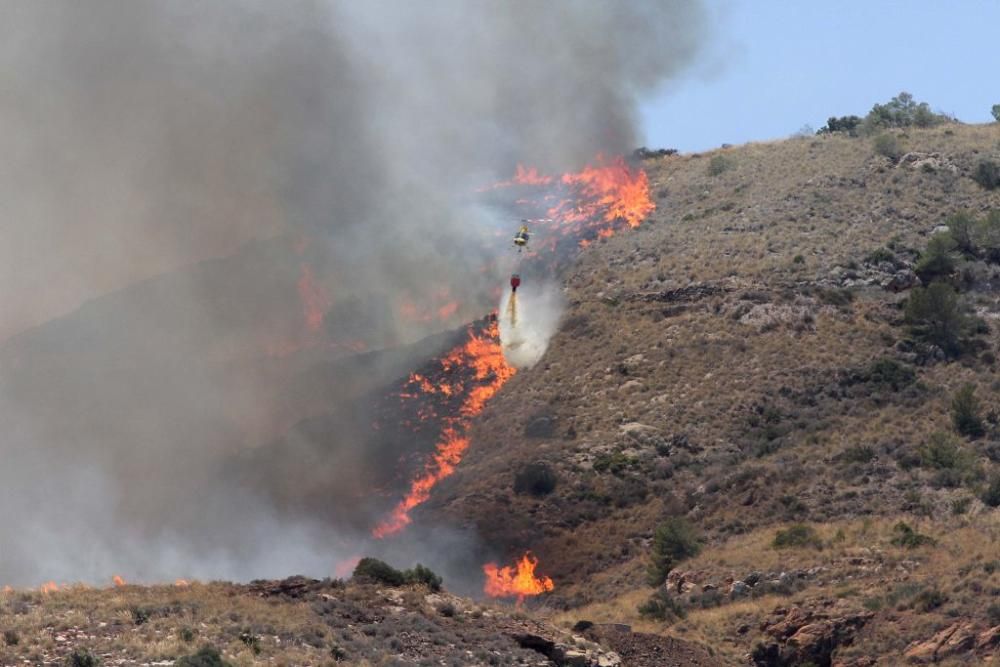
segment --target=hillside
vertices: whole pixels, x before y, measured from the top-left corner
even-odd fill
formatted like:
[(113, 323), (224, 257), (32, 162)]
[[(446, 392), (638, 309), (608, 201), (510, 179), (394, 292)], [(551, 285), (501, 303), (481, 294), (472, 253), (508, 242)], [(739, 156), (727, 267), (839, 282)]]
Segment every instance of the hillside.
[[(957, 288), (968, 313), (952, 350), (930, 343), (905, 317), (936, 229), (960, 210), (979, 218), (1000, 209), (1000, 190), (985, 190), (972, 177), (982, 159), (1000, 160), (1000, 129), (956, 124), (895, 134), (905, 156), (883, 157), (871, 139), (830, 134), (643, 160), (657, 208), (638, 228), (592, 242), (561, 269), (567, 307), (542, 362), (503, 382), (480, 413), (470, 412), (469, 448), (451, 476), (442, 478), (399, 539), (364, 543), (397, 567), (418, 550), (448, 563), (443, 593), (420, 586), (294, 578), (250, 583), (0, 592), (0, 630), (14, 633), (0, 646), (0, 664), (64, 664), (79, 646), (108, 664), (168, 664), (208, 643), (234, 664), (872, 665), (951, 660), (955, 665), (987, 663), (1000, 644), (1000, 511), (990, 505), (992, 481), (1000, 474), (999, 383), (994, 379), (1000, 338), (1000, 254), (948, 250), (956, 269), (939, 280)], [(278, 359), (265, 354), (236, 374), (214, 335), (176, 341), (159, 332), (185, 312), (159, 313), (152, 289), (174, 293), (156, 282), (113, 298), (129, 302), (118, 312), (105, 300), (0, 350), (0, 362), (30, 403), (35, 378), (26, 368), (45, 368), (44, 378), (65, 372), (75, 396), (85, 396), (91, 369), (121, 373), (117, 390), (139, 406), (156, 406), (149, 368), (170, 375), (208, 372), (206, 385), (226, 392), (245, 384), (262, 388), (261, 404), (279, 409), (254, 447), (227, 448), (215, 466), (193, 472), (185, 460), (171, 494), (209, 484), (226, 504), (249, 487), (274, 502), (284, 513), (272, 524), (242, 532), (239, 522), (223, 525), (254, 553), (269, 553), (299, 514), (366, 535), (408, 485), (433, 445), (434, 426), (413, 427), (436, 409), (463, 412), (462, 397), (440, 389), (471, 371), (432, 360), (463, 338), (462, 329), (364, 355), (326, 348), (300, 350)], [(482, 585), (477, 559), (534, 552), (556, 589), (516, 606), (457, 598), (452, 592)], [(44, 419), (81, 453), (80, 442), (107, 456), (100, 419), (84, 404)], [(109, 313), (132, 312), (137, 303), (148, 313), (141, 330), (151, 334), (123, 358), (120, 343), (94, 335)], [(289, 247), (274, 320), (299, 322), (298, 258)], [(684, 547), (654, 589), (646, 581), (658, 527), (675, 528), (674, 544)], [(982, 433), (959, 433), (951, 405), (965, 385), (973, 386)], [(204, 422), (186, 424), (193, 448), (229, 432), (235, 444), (244, 435), (204, 410)], [(221, 358), (196, 356), (180, 370), (154, 354), (161, 344), (198, 348), (214, 341)], [(175, 508), (144, 488), (143, 476), (126, 477), (141, 506), (174, 518)], [(408, 403), (414, 372), (436, 383), (440, 406), (427, 397)], [(437, 527), (477, 537), (473, 545), (436, 544)], [(254, 274), (252, 268), (223, 281), (241, 295)], [(206, 522), (211, 543), (225, 544), (231, 535)], [(243, 318), (255, 325), (253, 313), (234, 312), (235, 341)], [(188, 510), (201, 518), (214, 516), (200, 503)], [(141, 419), (123, 421), (119, 429), (145, 427)], [(330, 548), (322, 567), (343, 555)], [(569, 237), (559, 252), (576, 252)]]
[[(591, 245), (564, 275), (568, 304), (561, 326), (540, 366), (516, 375), (487, 407), (472, 434), (473, 446), (456, 474), (436, 491), (430, 511), (478, 526), (480, 533), (514, 553), (530, 546), (559, 585), (548, 604), (572, 608), (566, 618), (640, 622), (636, 608), (650, 593), (644, 582), (653, 529), (667, 517), (684, 517), (701, 535), (705, 548), (682, 568), (692, 573), (681, 597), (688, 619), (678, 623), (644, 622), (646, 628), (705, 641), (736, 662), (761, 640), (782, 642), (759, 630), (775, 609), (800, 608), (859, 620), (854, 644), (838, 656), (894, 655), (956, 623), (970, 636), (1000, 623), (994, 600), (1000, 589), (997, 561), (1000, 513), (979, 500), (1000, 460), (1000, 434), (991, 415), (984, 437), (971, 440), (954, 435), (948, 408), (957, 389), (970, 382), (986, 414), (996, 403), (997, 265), (967, 262), (962, 292), (980, 319), (978, 342), (956, 359), (913, 341), (900, 306), (910, 291), (883, 287), (915, 261), (935, 228), (960, 209), (978, 216), (1000, 207), (1000, 190), (987, 191), (970, 178), (982, 158), (1000, 158), (1000, 134), (995, 126), (948, 125), (898, 136), (907, 156), (898, 161), (879, 155), (870, 139), (829, 135), (723, 149), (710, 154), (657, 157), (644, 162), (658, 206), (652, 217), (636, 230)], [(541, 496), (513, 491), (515, 476), (528, 463), (544, 463), (557, 473), (556, 489)], [(963, 462), (962, 474), (927, 463), (921, 453), (937, 431), (947, 433)], [(794, 522), (816, 530), (815, 548), (772, 549), (776, 531)], [(899, 521), (937, 541), (935, 546), (894, 546)], [(754, 573), (774, 584), (730, 596), (730, 585)], [(969, 655), (977, 641), (973, 635), (955, 653)]]

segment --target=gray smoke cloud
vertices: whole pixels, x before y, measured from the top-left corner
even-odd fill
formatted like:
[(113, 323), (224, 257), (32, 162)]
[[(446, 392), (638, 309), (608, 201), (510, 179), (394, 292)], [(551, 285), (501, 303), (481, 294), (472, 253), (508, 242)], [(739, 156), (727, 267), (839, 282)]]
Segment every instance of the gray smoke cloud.
[(351, 552), (386, 499), (360, 504), (375, 482), (390, 500), (398, 493), (397, 449), (371, 447), (372, 398), (446, 340), (345, 361), (343, 349), (308, 348), (298, 354), (266, 353), (276, 342), (306, 340), (296, 291), (308, 263), (322, 295), (326, 331), (381, 347), (413, 342), (443, 327), (435, 318), (400, 319), (402, 297), (430, 309), (438, 300), (457, 300), (461, 316), (485, 313), (506, 277), (485, 268), (509, 248), (491, 232), (508, 221), (472, 196), (477, 187), (508, 177), (519, 161), (551, 172), (579, 167), (599, 153), (618, 154), (637, 145), (637, 102), (690, 64), (706, 36), (706, 13), (698, 0), (545, 2), (391, 2), (220, 0), (11, 2), (0, 3), (0, 308), (0, 411), (6, 429), (0, 445), (0, 497), (8, 515), (0, 529), (0, 584), (34, 584), (50, 579), (98, 581), (115, 573), (142, 579), (278, 576), (297, 571), (323, 575)]

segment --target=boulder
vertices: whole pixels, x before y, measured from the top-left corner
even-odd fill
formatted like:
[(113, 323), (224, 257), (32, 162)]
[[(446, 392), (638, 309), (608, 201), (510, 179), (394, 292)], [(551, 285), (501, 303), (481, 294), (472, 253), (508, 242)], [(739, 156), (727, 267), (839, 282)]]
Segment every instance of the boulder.
[(743, 581), (737, 580), (732, 583), (729, 590), (729, 595), (734, 598), (746, 596), (750, 593), (750, 586)]
[(921, 281), (912, 269), (903, 269), (896, 272), (887, 280), (882, 285), (885, 290), (897, 293), (903, 291), (917, 287), (921, 285)]

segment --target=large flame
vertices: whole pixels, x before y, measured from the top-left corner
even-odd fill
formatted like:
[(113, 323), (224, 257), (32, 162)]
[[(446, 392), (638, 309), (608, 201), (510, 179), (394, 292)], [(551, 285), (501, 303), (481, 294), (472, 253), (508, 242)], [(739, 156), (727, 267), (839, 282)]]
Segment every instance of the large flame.
[(534, 574), (539, 560), (528, 551), (518, 561), (514, 567), (509, 566), (499, 567), (494, 563), (488, 563), (483, 566), (485, 577), (484, 592), (491, 597), (517, 597), (519, 604), (528, 596), (534, 596), (554, 590), (555, 586), (551, 578), (545, 576), (539, 577)]
[[(650, 196), (648, 177), (641, 168), (632, 168), (621, 156), (611, 159), (598, 155), (593, 165), (587, 165), (581, 171), (566, 173), (558, 178), (541, 174), (535, 169), (518, 165), (514, 178), (494, 184), (490, 189), (523, 186), (546, 188), (546, 194), (538, 201), (521, 197), (515, 203), (536, 210), (543, 205), (546, 217), (530, 219), (535, 226), (550, 227), (557, 236), (574, 238), (580, 246), (586, 246), (595, 238), (608, 238), (621, 229), (638, 227), (656, 208)], [(553, 249), (555, 239), (550, 239), (549, 249)], [(554, 201), (554, 205), (544, 203)]]
[(486, 403), (516, 371), (505, 362), (499, 340), (498, 324), (494, 319), (478, 336), (470, 328), (468, 341), (452, 350), (439, 361), (441, 368), (445, 373), (457, 368), (469, 368), (474, 372), (471, 381), (456, 375), (454, 381), (435, 384), (422, 375), (412, 374), (408, 383), (413, 389), (403, 397), (438, 394), (449, 397), (463, 396), (456, 414), (444, 418), (442, 431), (433, 455), (426, 463), (421, 473), (411, 481), (409, 491), (386, 518), (372, 530), (373, 536), (380, 539), (399, 532), (411, 522), (410, 511), (427, 500), (433, 487), (439, 482), (452, 474), (469, 446), (468, 430), (473, 417), (481, 412)]

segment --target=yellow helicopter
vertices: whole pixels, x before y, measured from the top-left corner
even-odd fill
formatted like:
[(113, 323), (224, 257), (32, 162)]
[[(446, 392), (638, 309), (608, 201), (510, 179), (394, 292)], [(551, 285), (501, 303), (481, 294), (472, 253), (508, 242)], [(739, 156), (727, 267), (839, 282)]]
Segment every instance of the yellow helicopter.
[(522, 224), (513, 239), (513, 244), (517, 247), (519, 252), (525, 248), (529, 240), (528, 228), (527, 224)]

